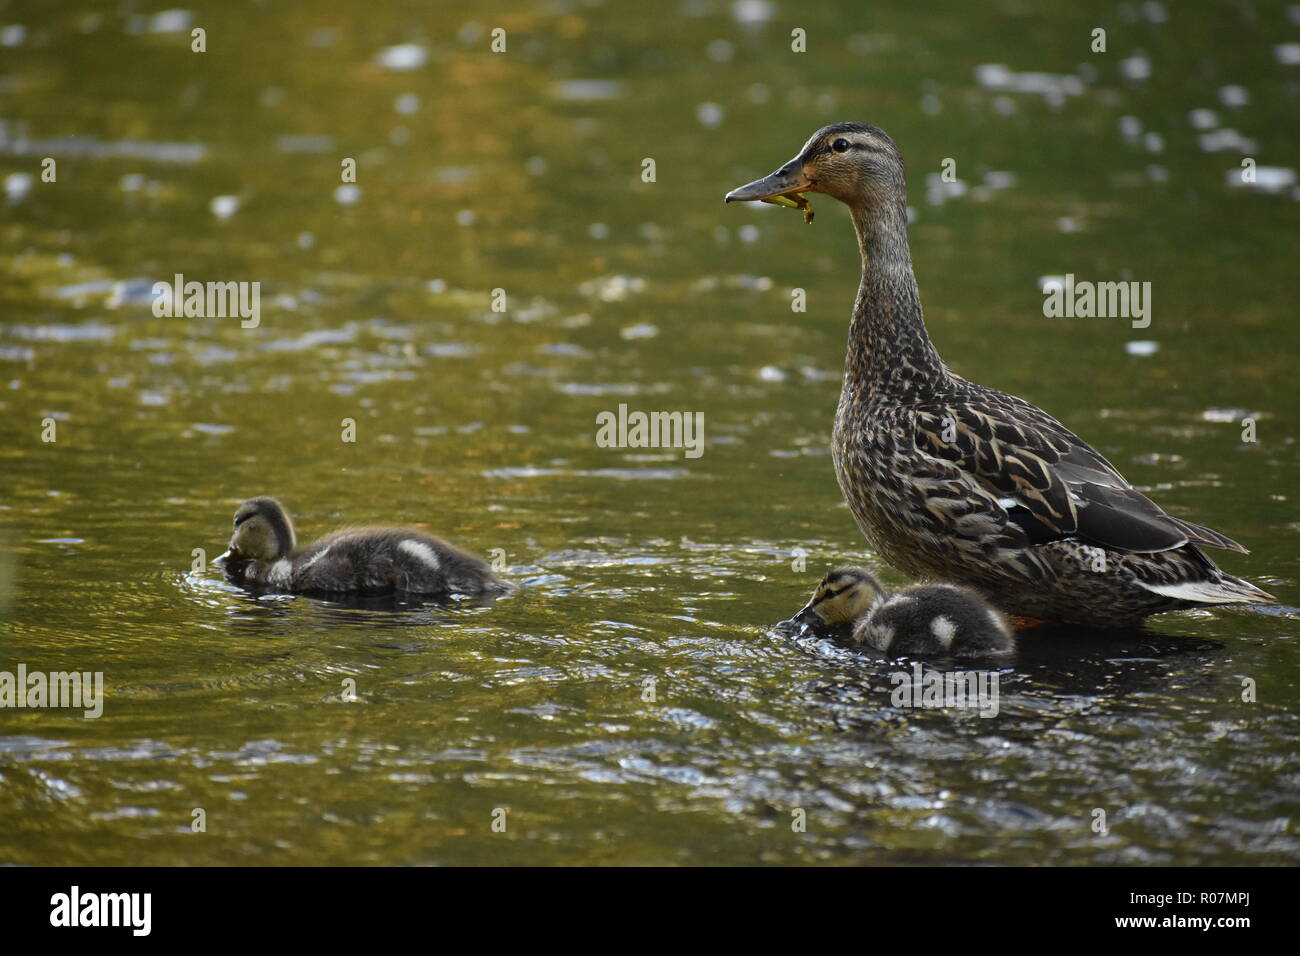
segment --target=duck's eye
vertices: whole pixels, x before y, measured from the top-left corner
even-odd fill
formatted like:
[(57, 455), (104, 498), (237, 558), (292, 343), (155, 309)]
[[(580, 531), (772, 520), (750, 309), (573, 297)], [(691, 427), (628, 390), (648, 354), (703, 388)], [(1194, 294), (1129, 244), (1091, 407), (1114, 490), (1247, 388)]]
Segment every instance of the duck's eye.
[(843, 138), (837, 138), (832, 144), (832, 150), (837, 153), (845, 153), (850, 147), (850, 142)]

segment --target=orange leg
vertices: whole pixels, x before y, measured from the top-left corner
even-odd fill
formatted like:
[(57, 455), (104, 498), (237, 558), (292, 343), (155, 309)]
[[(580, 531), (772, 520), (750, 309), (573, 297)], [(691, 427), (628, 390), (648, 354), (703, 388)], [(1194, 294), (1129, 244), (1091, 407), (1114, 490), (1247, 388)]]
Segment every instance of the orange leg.
[(1047, 621), (1039, 619), (1014, 615), (1007, 615), (1008, 619), (1016, 629), (1021, 630), (1029, 629), (1035, 627), (1048, 623)]

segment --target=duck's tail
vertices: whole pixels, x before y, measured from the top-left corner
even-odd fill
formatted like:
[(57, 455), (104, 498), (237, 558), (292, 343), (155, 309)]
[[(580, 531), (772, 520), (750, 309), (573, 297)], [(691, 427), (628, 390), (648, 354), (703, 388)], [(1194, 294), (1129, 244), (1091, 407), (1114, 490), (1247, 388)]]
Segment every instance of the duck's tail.
[(1138, 580), (1139, 585), (1150, 591), (1183, 603), (1183, 607), (1240, 603), (1275, 603), (1274, 596), (1246, 581), (1224, 572), (1198, 548), (1192, 545), (1176, 551), (1165, 553), (1164, 557), (1175, 557), (1176, 563), (1172, 566), (1178, 570), (1171, 575), (1166, 565), (1165, 574), (1154, 580)]
[(1205, 545), (1245, 554), (1249, 553), (1248, 549), (1232, 539), (1212, 529), (1176, 518), (1172, 516), (1167, 516), (1187, 537), (1189, 542), (1198, 545)]

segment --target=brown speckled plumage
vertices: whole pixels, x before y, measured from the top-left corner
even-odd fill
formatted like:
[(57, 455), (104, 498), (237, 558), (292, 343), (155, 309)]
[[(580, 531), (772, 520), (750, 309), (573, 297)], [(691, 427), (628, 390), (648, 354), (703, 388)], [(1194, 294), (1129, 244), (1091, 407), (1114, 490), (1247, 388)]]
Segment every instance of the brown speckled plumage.
[(833, 428), (833, 460), (840, 487), (862, 532), (886, 561), (917, 579), (954, 581), (975, 588), (1005, 612), (1018, 616), (1099, 626), (1129, 626), (1151, 614), (1193, 606), (1271, 601), (1271, 595), (1222, 571), (1200, 550), (1205, 545), (1244, 552), (1244, 548), (1221, 534), (1169, 515), (1135, 489), (1094, 449), (1040, 409), (1014, 396), (967, 381), (947, 369), (926, 332), (907, 239), (906, 187), (902, 160), (892, 140), (880, 128), (843, 122), (816, 132), (796, 158), (765, 179), (732, 192), (728, 199), (759, 199), (768, 191), (823, 192), (849, 205), (864, 266), (850, 327), (842, 393)]

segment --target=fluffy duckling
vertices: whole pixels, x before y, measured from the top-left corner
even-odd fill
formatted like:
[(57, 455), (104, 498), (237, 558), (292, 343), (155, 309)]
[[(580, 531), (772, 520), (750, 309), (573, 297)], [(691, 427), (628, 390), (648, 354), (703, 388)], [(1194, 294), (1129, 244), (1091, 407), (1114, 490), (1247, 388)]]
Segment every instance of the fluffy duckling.
[(508, 591), (509, 585), (494, 575), (487, 563), (433, 536), (403, 527), (375, 527), (340, 530), (299, 549), (292, 521), (280, 503), (271, 497), (258, 497), (245, 501), (235, 513), (233, 533), (228, 551), (216, 560), (224, 565), (227, 577), (236, 584), (283, 592), (350, 593), (372, 595), (405, 593), (443, 597), (458, 595), (476, 597)]
[(817, 586), (809, 602), (794, 620), (819, 623), (836, 628), (851, 626), (854, 641), (892, 655), (940, 655), (970, 657), (1004, 653), (1013, 649), (1012, 631), (1005, 618), (973, 590), (950, 584), (919, 585), (889, 596), (870, 573), (859, 567), (844, 567), (830, 571)]

